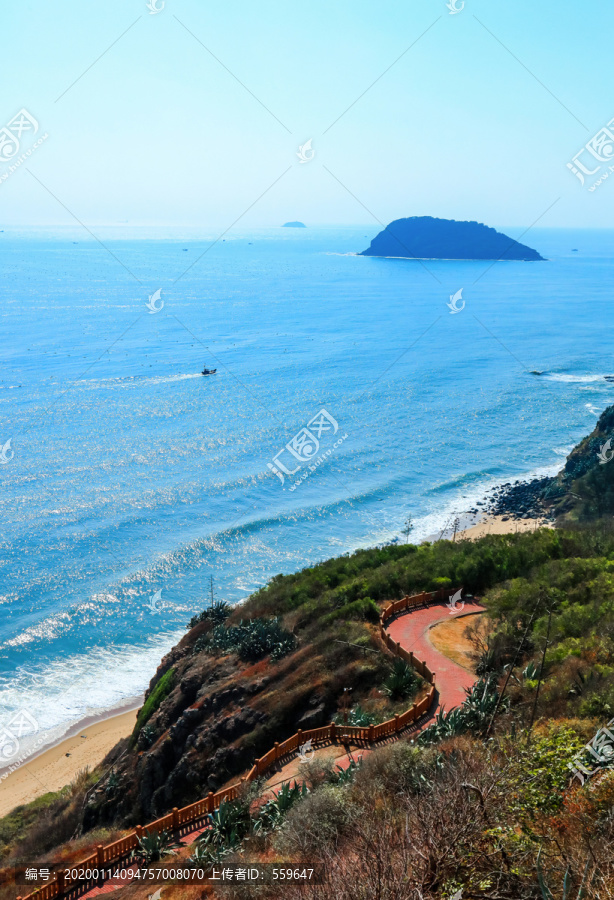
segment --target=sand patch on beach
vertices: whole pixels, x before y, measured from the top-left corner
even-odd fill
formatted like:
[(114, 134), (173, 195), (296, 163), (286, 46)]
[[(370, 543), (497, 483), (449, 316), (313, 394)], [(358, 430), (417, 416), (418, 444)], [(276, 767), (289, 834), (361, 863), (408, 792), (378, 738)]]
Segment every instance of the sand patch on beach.
[(134, 727), (137, 713), (134, 709), (86, 726), (76, 734), (45, 751), (30, 761), (23, 764), (0, 783), (0, 816), (4, 816), (17, 806), (27, 803), (49, 792), (56, 792), (73, 781), (79, 771), (87, 766), (91, 770), (97, 766), (120, 740), (130, 735)]
[(489, 534), (502, 534), (533, 531), (543, 527), (553, 528), (553, 523), (549, 521), (540, 519), (522, 519), (518, 520), (500, 516), (487, 516), (481, 522), (458, 533), (456, 539), (462, 538), (474, 540), (485, 536)]

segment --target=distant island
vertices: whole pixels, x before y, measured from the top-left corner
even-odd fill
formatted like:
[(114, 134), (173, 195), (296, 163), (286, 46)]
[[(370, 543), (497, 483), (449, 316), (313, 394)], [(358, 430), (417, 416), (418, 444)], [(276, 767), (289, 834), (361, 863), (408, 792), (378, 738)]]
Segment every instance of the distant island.
[(302, 228), (304, 228), (307, 226), (305, 224), (299, 221), (293, 221), (285, 223), (282, 227)]
[(393, 257), (423, 259), (473, 260), (512, 260), (539, 261), (544, 259), (538, 252), (483, 224), (473, 221), (460, 221), (427, 217), (410, 217), (393, 221), (371, 241), (370, 247), (358, 254), (364, 256)]

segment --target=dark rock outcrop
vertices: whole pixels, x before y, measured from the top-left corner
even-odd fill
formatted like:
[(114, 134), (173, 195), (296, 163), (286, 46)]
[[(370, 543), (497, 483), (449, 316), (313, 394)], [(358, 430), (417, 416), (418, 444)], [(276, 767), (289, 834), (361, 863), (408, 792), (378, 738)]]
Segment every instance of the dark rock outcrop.
[(502, 485), (494, 491), (489, 499), (488, 510), (489, 514), (506, 515), (516, 519), (539, 517), (554, 520), (560, 523), (589, 521), (614, 514), (614, 406), (610, 406), (600, 415), (594, 430), (574, 447), (560, 472), (554, 477), (536, 478), (527, 482), (518, 481)]
[(474, 221), (460, 221), (427, 217), (413, 217), (394, 220), (372, 240), (370, 247), (358, 254), (364, 256), (395, 257), (429, 259), (468, 260), (511, 260), (540, 261), (544, 258), (536, 251), (487, 226)]

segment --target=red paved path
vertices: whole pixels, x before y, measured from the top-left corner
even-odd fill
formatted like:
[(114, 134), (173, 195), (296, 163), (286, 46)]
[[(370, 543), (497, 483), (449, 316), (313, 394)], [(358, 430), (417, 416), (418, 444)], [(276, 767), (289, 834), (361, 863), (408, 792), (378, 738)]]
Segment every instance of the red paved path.
[(465, 689), (471, 687), (476, 682), (476, 676), (439, 652), (431, 643), (428, 633), (431, 626), (453, 616), (457, 618), (473, 613), (483, 611), (484, 607), (477, 603), (466, 602), (462, 612), (451, 614), (448, 606), (444, 602), (415, 610), (401, 616), (388, 624), (387, 630), (393, 640), (400, 643), (405, 650), (412, 651), (418, 660), (426, 662), (429, 669), (435, 673), (435, 683), (438, 693), (437, 711), (442, 706), (447, 712), (454, 707), (462, 704), (466, 696)]
[[(465, 698), (465, 689), (472, 686), (477, 677), (436, 650), (430, 641), (428, 633), (431, 626), (452, 616), (460, 617), (485, 610), (479, 603), (465, 602), (463, 610), (458, 613), (451, 613), (447, 604), (441, 603), (409, 611), (387, 625), (387, 630), (394, 641), (399, 642), (404, 649), (412, 651), (417, 659), (425, 662), (431, 671), (435, 671), (435, 682), (438, 692), (438, 703), (432, 714), (442, 706), (448, 712), (452, 707), (462, 704)], [(293, 759), (270, 777), (267, 783), (268, 788), (279, 787), (283, 781), (291, 781), (301, 774), (297, 760)], [(119, 890), (117, 884), (106, 883), (83, 894), (79, 900), (83, 900)], [(201, 826), (179, 840), (180, 844), (191, 845), (205, 829)], [(346, 769), (350, 761), (347, 755), (340, 755), (335, 760), (336, 764)], [(316, 756), (334, 753), (334, 746), (328, 746), (315, 751)], [(354, 757), (365, 756), (372, 752), (369, 748), (354, 749)], [(430, 723), (432, 716), (420, 726), (420, 731)]]

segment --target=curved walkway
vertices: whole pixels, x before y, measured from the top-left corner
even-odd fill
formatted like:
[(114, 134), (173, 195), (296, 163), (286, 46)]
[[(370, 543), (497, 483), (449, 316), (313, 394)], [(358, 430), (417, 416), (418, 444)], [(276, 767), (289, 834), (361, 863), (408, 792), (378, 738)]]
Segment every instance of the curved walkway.
[(463, 610), (457, 613), (451, 613), (448, 605), (443, 603), (434, 604), (424, 608), (409, 611), (393, 620), (387, 625), (387, 630), (393, 640), (400, 643), (405, 650), (413, 652), (417, 658), (423, 661), (434, 674), (437, 691), (437, 706), (432, 710), (433, 716), (441, 707), (448, 711), (454, 707), (462, 704), (466, 696), (465, 690), (475, 684), (476, 676), (444, 655), (434, 647), (430, 640), (428, 632), (434, 625), (453, 617), (458, 618), (482, 612), (485, 608), (476, 602), (466, 602)]
[[(448, 711), (462, 703), (466, 697), (465, 691), (473, 685), (477, 679), (473, 673), (456, 663), (436, 649), (430, 640), (429, 631), (435, 625), (453, 618), (457, 619), (479, 614), (486, 609), (476, 601), (465, 601), (463, 609), (456, 613), (450, 611), (448, 604), (438, 603), (426, 607), (408, 610), (389, 622), (386, 629), (393, 640), (399, 643), (404, 650), (411, 651), (434, 672), (437, 691), (435, 702), (429, 711), (429, 715), (412, 732), (417, 735), (431, 723), (437, 712), (441, 709)], [(340, 745), (331, 744), (313, 751), (313, 758), (333, 758), (334, 765), (347, 768), (352, 758), (366, 756), (373, 752), (371, 748), (358, 745), (349, 748), (349, 752), (339, 754)], [(280, 767), (267, 781), (267, 788), (271, 790), (280, 787), (283, 782), (301, 779), (301, 766), (299, 758), (293, 758)], [(388, 737), (383, 743), (395, 741), (407, 736), (407, 730)]]

